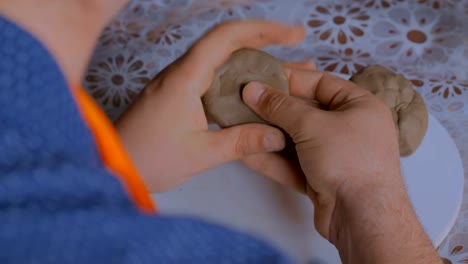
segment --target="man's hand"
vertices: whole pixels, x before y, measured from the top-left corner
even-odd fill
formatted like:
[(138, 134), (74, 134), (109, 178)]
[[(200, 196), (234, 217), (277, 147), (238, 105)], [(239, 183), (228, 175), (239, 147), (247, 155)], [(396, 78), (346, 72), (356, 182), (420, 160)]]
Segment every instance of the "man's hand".
[[(116, 124), (123, 142), (151, 191), (165, 191), (178, 186), (203, 171), (229, 161), (240, 159), (252, 154), (277, 151), (284, 147), (284, 137), (280, 130), (266, 125), (254, 124), (243, 125), (217, 131), (209, 131), (201, 100), (202, 96), (210, 86), (217, 70), (233, 52), (241, 48), (260, 48), (273, 44), (294, 45), (301, 41), (305, 35), (304, 28), (263, 21), (229, 22), (216, 27), (191, 48), (186, 55), (171, 65), (155, 78), (142, 94), (124, 114)], [(311, 67), (306, 65), (295, 65), (299, 67)]]
[[(317, 217), (316, 222), (317, 229), (326, 237), (330, 237), (330, 226), (337, 193), (352, 187), (352, 192), (361, 185), (379, 184), (384, 180), (402, 184), (401, 177), (392, 177), (388, 179), (380, 179), (381, 175), (399, 175), (399, 158), (396, 132), (388, 108), (374, 96), (350, 82), (321, 72), (296, 71), (290, 78), (293, 82), (290, 89), (291, 96), (265, 87), (258, 83), (250, 83), (244, 91), (244, 101), (264, 119), (284, 129), (292, 138), (295, 143), (301, 167), (307, 179), (307, 185), (295, 185), (299, 190), (307, 193), (315, 203)], [(277, 154), (261, 154), (244, 158), (245, 163), (262, 172), (282, 182), (297, 179), (284, 174), (284, 169), (276, 168), (283, 166)], [(324, 110), (310, 104), (314, 101), (318, 102)], [(297, 181), (290, 184), (301, 183)]]
[(245, 157), (243, 161), (250, 167), (282, 183), (293, 187), (309, 196), (315, 204), (315, 225), (319, 233), (336, 245), (344, 263), (436, 263), (440, 261), (427, 236), (418, 221), (412, 208), (400, 173), (399, 154), (397, 137), (391, 114), (385, 104), (365, 90), (348, 81), (320, 72), (296, 70), (289, 74), (291, 96), (258, 83), (249, 83), (243, 91), (244, 101), (258, 114), (266, 120), (284, 129), (292, 138), (295, 143), (300, 164), (295, 164), (276, 153), (263, 153)]

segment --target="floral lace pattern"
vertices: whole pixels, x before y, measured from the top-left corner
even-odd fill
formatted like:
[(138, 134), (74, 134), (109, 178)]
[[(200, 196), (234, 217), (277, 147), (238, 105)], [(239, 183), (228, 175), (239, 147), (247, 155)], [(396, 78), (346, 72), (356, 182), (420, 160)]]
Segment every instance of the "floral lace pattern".
[[(265, 50), (284, 60), (314, 59), (319, 69), (347, 74), (353, 74), (369, 64), (379, 63), (403, 74), (412, 81), (417, 91), (423, 95), (430, 112), (440, 120), (450, 133), (456, 142), (464, 163), (466, 180), (468, 177), (468, 2), (463, 0), (360, 0), (352, 1), (300, 0), (294, 1), (272, 0), (133, 0), (103, 32), (85, 78), (84, 85), (97, 100), (111, 118), (115, 119), (156, 74), (182, 54), (202, 35), (210, 28), (221, 21), (237, 19), (262, 18), (303, 24), (308, 32), (305, 42), (294, 49), (271, 47)], [(445, 263), (468, 263), (468, 198), (466, 194), (459, 217), (452, 231), (439, 248), (439, 252)]]
[(365, 30), (369, 25), (369, 20), (370, 16), (367, 14), (366, 9), (358, 4), (342, 4), (330, 2), (328, 3), (318, 3), (306, 2), (304, 7), (314, 11), (309, 13), (309, 17), (306, 23), (308, 27), (310, 27), (314, 36), (319, 40), (324, 43), (345, 45), (349, 42), (354, 42), (356, 38), (360, 38), (364, 36)]

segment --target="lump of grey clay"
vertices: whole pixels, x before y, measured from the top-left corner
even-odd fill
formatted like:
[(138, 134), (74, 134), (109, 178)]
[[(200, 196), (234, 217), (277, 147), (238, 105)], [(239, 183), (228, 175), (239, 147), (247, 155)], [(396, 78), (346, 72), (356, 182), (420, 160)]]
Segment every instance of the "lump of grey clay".
[(250, 82), (255, 81), (263, 83), (286, 92), (288, 91), (288, 80), (282, 64), (272, 56), (264, 52), (253, 49), (242, 49), (233, 53), (226, 63), (217, 70), (213, 83), (202, 99), (205, 111), (209, 122), (213, 122), (223, 127), (228, 127), (241, 124), (250, 123), (267, 123), (254, 113), (242, 100), (242, 90), (244, 86)]
[(351, 81), (355, 83), (359, 86), (369, 91), (385, 102), (392, 112), (394, 122), (398, 132), (399, 147), (401, 156), (409, 156), (415, 151), (422, 142), (428, 126), (428, 113), (422, 97), (413, 89), (412, 83), (401, 75), (397, 74), (382, 66), (374, 65), (366, 68), (352, 77)]

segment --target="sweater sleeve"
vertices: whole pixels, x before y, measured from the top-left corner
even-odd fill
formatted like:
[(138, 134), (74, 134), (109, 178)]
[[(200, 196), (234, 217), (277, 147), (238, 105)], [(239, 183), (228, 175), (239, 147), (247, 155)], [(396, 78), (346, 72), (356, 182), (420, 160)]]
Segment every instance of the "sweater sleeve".
[(11, 263), (139, 263), (288, 263), (288, 259), (274, 248), (255, 238), (217, 225), (190, 218), (168, 217), (141, 213), (128, 197), (118, 179), (107, 170), (98, 152), (93, 137), (83, 120), (71, 95), (63, 75), (50, 53), (38, 40), (10, 21), (0, 17), (0, 246), (0, 263), (6, 264)]

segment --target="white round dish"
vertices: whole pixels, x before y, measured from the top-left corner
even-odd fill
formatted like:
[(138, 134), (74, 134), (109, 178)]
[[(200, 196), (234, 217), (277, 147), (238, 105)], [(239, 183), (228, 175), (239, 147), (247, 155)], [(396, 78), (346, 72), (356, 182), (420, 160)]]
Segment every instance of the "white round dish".
[[(261, 237), (276, 246), (299, 263), (340, 263), (338, 253), (332, 245), (318, 234), (313, 225), (313, 205), (307, 198), (283, 187), (247, 168), (239, 162), (233, 162), (208, 171), (196, 177), (188, 183), (172, 191), (153, 195), (162, 214), (170, 214), (195, 216), (225, 225)], [(421, 222), (435, 246), (439, 245), (453, 225), (461, 205), (464, 183), (462, 162), (457, 149), (450, 135), (434, 117), (430, 116), (428, 131), (421, 145), (413, 155), (402, 159), (402, 171), (412, 203)]]

